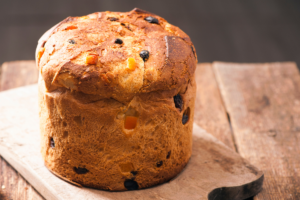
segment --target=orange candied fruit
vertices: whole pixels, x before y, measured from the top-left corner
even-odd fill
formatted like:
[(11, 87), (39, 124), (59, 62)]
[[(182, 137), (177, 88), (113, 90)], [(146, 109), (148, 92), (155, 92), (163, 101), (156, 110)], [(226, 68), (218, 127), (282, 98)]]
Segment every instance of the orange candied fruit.
[(65, 30), (71, 30), (79, 28), (78, 27), (74, 25), (71, 25), (67, 27), (66, 26)]
[(127, 64), (128, 62), (127, 69), (133, 71), (136, 69), (136, 64), (137, 66), (135, 59), (130, 57), (129, 59), (128, 57)]
[(89, 16), (81, 16), (83, 17), (79, 17), (79, 19), (84, 20), (89, 18)]
[(94, 54), (90, 54), (88, 55), (87, 55), (86, 59), (86, 63), (89, 64), (94, 65), (92, 64), (97, 64), (98, 59), (98, 55)]
[(45, 49), (44, 47), (41, 47), (38, 52), (37, 57), (38, 60), (40, 60), (40, 59), (44, 53)]
[(138, 118), (134, 116), (127, 116), (125, 117), (124, 128), (130, 130), (131, 130), (135, 128), (137, 124), (137, 120)]

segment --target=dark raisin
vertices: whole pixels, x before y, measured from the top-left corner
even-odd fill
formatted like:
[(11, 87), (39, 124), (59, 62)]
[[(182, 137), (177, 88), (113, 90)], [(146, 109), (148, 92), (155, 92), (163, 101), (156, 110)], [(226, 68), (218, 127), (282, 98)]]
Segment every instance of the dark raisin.
[(74, 39), (70, 39), (69, 38), (68, 43), (72, 44), (76, 44), (75, 40)]
[(129, 30), (132, 31), (132, 29), (131, 29), (129, 24), (126, 25), (125, 23), (122, 23), (120, 24)]
[(127, 179), (126, 181), (125, 179), (124, 185), (126, 189), (131, 190), (137, 190), (139, 187), (137, 182), (133, 180)]
[(79, 168), (75, 167), (73, 168), (76, 173), (79, 174), (86, 174), (86, 173), (90, 171), (85, 168), (77, 167)]
[(121, 39), (117, 38), (115, 41), (116, 44), (123, 44), (123, 41)]
[(142, 50), (140, 53), (140, 57), (145, 61), (147, 61), (149, 57), (149, 51), (145, 50)]
[(168, 160), (170, 158), (171, 152), (172, 151), (169, 151), (166, 157)]
[(152, 23), (159, 24), (159, 23), (158, 19), (150, 16), (147, 17), (143, 20), (149, 21), (147, 22)]
[(140, 57), (145, 61), (147, 61), (149, 58), (149, 51), (145, 50), (142, 50), (140, 53)]
[(55, 143), (52, 137), (50, 140), (50, 144), (51, 148), (54, 148), (55, 147)]
[(132, 30), (129, 24), (126, 26), (124, 27), (126, 28), (130, 31), (132, 31)]
[(135, 175), (139, 172), (136, 171), (131, 171), (131, 174)]
[(187, 123), (189, 121), (190, 109), (191, 108), (188, 108), (184, 111), (182, 119), (182, 123), (183, 125)]
[(163, 161), (160, 161), (156, 163), (156, 165), (157, 167), (161, 167), (163, 165)]
[(112, 17), (107, 18), (111, 21), (116, 21), (120, 19), (113, 17)]
[(178, 94), (173, 97), (174, 99), (175, 107), (179, 109), (181, 113), (183, 106), (183, 101), (181, 95)]

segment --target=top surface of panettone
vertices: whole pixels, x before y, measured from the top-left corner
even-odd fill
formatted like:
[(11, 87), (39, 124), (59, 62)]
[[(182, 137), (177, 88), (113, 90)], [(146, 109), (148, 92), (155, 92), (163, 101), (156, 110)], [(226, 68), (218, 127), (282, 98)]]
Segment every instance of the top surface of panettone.
[(154, 14), (138, 9), (134, 9), (129, 12), (100, 12), (81, 17), (69, 17), (58, 24), (45, 33), (39, 41), (36, 52), (36, 57), (37, 65), (45, 82), (47, 91), (57, 90), (59, 88), (65, 88), (75, 91), (93, 95), (98, 95), (104, 98), (113, 98), (123, 102), (132, 99), (136, 94), (161, 90), (170, 90), (181, 86), (187, 83), (194, 74), (197, 61), (195, 49), (188, 35), (177, 27), (170, 24), (162, 18)]

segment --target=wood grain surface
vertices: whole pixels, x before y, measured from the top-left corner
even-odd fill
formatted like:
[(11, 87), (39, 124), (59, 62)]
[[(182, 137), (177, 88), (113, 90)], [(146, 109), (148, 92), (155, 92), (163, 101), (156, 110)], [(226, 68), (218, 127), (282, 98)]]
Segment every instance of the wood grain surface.
[(1, 68), (0, 87), (0, 91), (1, 91), (18, 87), (36, 83), (38, 79), (38, 71), (35, 64), (35, 61), (31, 60), (27, 61), (19, 61), (7, 62), (3, 63), (2, 67)]
[(210, 63), (204, 63), (202, 64), (198, 64), (195, 74), (196, 76), (197, 89), (195, 105), (195, 110), (194, 119), (195, 123), (213, 135), (229, 147), (235, 151), (234, 143), (231, 131), (226, 112), (213, 71), (212, 64)]
[[(5, 200), (40, 200), (44, 199), (19, 173), (15, 170), (0, 156), (0, 191), (0, 199), (2, 198)], [(38, 71), (35, 64), (35, 60), (30, 60), (28, 61), (20, 61), (6, 62), (1, 66), (0, 71), (0, 91), (6, 90), (35, 83), (37, 82), (38, 78)]]
[[(44, 198), (17, 172), (1, 157), (0, 162), (0, 184), (1, 188), (0, 197), (1, 200), (43, 200)], [(2, 192), (2, 197), (1, 195)]]
[(300, 101), (300, 76), (295, 63), (281, 63), (249, 64), (215, 63), (213, 65), (223, 98), (232, 123), (233, 132), (239, 153), (253, 164), (262, 169), (265, 173), (265, 177), (264, 190), (254, 199), (261, 200), (281, 199), (290, 200), (296, 200), (300, 199)]

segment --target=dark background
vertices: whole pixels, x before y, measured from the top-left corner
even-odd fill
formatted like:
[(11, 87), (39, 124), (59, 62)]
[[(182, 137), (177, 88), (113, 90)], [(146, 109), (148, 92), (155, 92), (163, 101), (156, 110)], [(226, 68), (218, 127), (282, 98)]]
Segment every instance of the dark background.
[(46, 1), (40, 0), (0, 0), (0, 64), (5, 61), (34, 59), (34, 54), (37, 41), (42, 34), (51, 27), (68, 16), (79, 16), (98, 11), (129, 11), (136, 7), (152, 12), (161, 16), (174, 25), (178, 26), (190, 36), (196, 48), (198, 56), (199, 62), (225, 61), (238, 62), (262, 62), (285, 61), (296, 61), (300, 67), (300, 0), (242, 0), (238, 1), (230, 0), (148, 0), (53, 0)]

